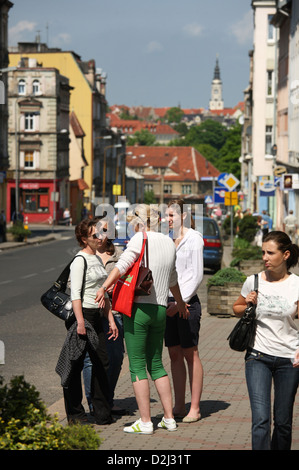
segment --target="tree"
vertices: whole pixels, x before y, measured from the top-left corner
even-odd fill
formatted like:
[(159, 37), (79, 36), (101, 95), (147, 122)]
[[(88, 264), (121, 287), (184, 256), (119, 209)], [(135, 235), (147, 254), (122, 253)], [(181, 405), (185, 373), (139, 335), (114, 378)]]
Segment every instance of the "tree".
[(176, 107), (173, 107), (169, 109), (168, 109), (165, 114), (165, 119), (170, 123), (174, 123), (178, 124), (181, 122), (183, 115), (184, 117), (184, 113), (180, 108)]
[(130, 146), (137, 144), (141, 146), (151, 146), (155, 144), (155, 137), (150, 131), (146, 129), (142, 129), (141, 131), (136, 131), (133, 136), (129, 136), (128, 138), (127, 145)]
[(206, 120), (199, 125), (191, 127), (191, 128), (185, 137), (186, 146), (187, 145), (195, 146), (199, 144), (208, 144), (218, 150), (224, 145), (226, 138), (226, 129), (223, 125), (216, 121), (210, 120)]

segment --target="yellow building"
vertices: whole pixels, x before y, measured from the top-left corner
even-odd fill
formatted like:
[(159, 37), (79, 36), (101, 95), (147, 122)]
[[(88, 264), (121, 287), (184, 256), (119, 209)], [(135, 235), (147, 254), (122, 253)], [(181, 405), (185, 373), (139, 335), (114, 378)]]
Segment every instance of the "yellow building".
[[(69, 78), (69, 84), (73, 89), (70, 98), (70, 112), (74, 111), (85, 133), (84, 144), (84, 154), (87, 161), (87, 165), (84, 171), (84, 179), (89, 188), (85, 193), (86, 203), (90, 202), (92, 198), (93, 174), (93, 164), (94, 152), (100, 152), (101, 148), (104, 143), (99, 138), (106, 127), (106, 100), (103, 92), (105, 85), (103, 78), (100, 73), (97, 73), (94, 60), (86, 61), (82, 61), (79, 55), (71, 51), (64, 51), (48, 48), (45, 44), (35, 43), (19, 43), (17, 50), (9, 53), (9, 63), (11, 67), (18, 66), (22, 58), (33, 58), (44, 67), (54, 67), (58, 69), (61, 74)], [(94, 146), (94, 139), (97, 144)]]

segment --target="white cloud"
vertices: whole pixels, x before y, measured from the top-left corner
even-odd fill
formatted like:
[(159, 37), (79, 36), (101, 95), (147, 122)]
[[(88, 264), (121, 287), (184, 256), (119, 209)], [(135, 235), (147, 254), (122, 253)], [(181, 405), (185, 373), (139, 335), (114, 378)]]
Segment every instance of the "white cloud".
[(153, 41), (149, 42), (146, 49), (148, 53), (152, 53), (163, 50), (163, 46), (157, 41)]
[(253, 36), (253, 14), (251, 10), (249, 10), (239, 21), (232, 25), (231, 26), (231, 32), (235, 37), (240, 45), (243, 45), (249, 42), (252, 42)]
[[(34, 31), (37, 26), (36, 22), (32, 22), (25, 20), (21, 20), (23, 21), (18, 22), (15, 26), (11, 27), (8, 32), (9, 40), (9, 45), (17, 45), (17, 43), (22, 41), (25, 40), (24, 35), (26, 38), (26, 33)], [(35, 37), (31, 37), (31, 41), (35, 41)]]
[(70, 44), (72, 40), (71, 37), (72, 36), (68, 33), (59, 33), (59, 34), (52, 38), (51, 39), (51, 45), (53, 44), (54, 47), (62, 47)]
[(184, 26), (183, 29), (184, 33), (192, 37), (197, 37), (201, 36), (203, 31), (203, 27), (200, 24), (196, 23), (192, 23)]

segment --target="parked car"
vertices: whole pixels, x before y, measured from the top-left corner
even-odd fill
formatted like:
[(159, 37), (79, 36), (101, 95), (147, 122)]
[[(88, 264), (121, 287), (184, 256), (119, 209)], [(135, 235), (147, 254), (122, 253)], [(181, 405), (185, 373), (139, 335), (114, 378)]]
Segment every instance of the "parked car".
[(218, 224), (215, 219), (208, 217), (202, 217), (201, 219), (195, 220), (196, 227), (195, 228), (203, 234), (204, 246), (204, 250), (203, 254), (204, 260), (204, 267), (211, 269), (216, 272), (221, 269), (221, 265), (223, 254), (223, 246), (220, 229)]

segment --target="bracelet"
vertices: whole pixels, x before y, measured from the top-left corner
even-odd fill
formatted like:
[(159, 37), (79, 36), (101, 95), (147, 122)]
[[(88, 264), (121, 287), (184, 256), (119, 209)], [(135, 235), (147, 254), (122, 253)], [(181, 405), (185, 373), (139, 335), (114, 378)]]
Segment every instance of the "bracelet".
[(107, 287), (105, 286), (101, 286), (104, 290), (105, 293), (107, 289)]

